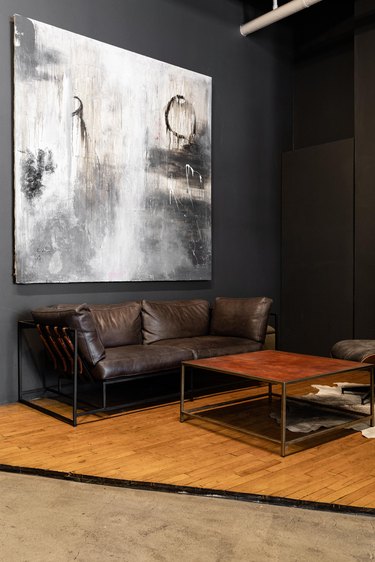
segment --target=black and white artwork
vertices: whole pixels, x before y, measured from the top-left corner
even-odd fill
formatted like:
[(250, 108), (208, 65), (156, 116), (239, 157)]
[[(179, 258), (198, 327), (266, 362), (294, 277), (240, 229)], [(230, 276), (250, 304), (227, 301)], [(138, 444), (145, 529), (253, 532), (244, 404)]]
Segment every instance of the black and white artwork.
[(184, 280), (207, 280), (211, 278), (211, 77), (193, 72), (17, 15), (14, 19), (14, 53), (15, 235), (15, 282), (20, 283), (43, 283)]

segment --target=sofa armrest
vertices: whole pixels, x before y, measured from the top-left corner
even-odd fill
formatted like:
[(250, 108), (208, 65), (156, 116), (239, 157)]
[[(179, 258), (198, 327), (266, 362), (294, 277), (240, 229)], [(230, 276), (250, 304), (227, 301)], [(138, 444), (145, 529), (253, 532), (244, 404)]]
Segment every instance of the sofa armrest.
[(80, 353), (87, 364), (94, 367), (98, 362), (105, 357), (105, 349), (97, 331), (96, 326), (89, 309), (85, 303), (81, 305), (58, 305), (36, 309), (31, 312), (34, 320), (37, 325), (48, 327), (52, 331), (56, 328), (69, 328), (77, 331), (78, 341), (78, 348)]

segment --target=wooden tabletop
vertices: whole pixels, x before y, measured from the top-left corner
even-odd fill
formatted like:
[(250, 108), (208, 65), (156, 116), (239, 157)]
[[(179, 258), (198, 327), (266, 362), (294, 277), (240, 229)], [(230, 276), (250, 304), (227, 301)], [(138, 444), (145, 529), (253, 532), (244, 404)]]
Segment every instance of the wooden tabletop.
[(184, 361), (183, 365), (235, 375), (272, 383), (290, 383), (332, 374), (356, 370), (364, 370), (375, 367), (374, 365), (363, 363), (316, 356), (269, 350), (255, 352), (222, 356), (188, 361)]

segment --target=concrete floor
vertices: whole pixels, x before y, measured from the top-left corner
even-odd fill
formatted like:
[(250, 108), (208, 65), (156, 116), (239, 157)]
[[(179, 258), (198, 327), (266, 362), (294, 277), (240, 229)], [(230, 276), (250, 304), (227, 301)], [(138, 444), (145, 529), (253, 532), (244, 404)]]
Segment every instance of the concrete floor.
[(97, 562), (113, 561), (140, 562), (156, 561), (201, 562), (283, 561), (288, 562), (333, 561), (338, 562), (375, 560), (375, 517), (329, 513), (286, 507), (280, 507), (214, 498), (206, 498), (157, 492), (141, 491), (79, 483), (32, 476), (0, 472), (0, 560), (5, 562)]

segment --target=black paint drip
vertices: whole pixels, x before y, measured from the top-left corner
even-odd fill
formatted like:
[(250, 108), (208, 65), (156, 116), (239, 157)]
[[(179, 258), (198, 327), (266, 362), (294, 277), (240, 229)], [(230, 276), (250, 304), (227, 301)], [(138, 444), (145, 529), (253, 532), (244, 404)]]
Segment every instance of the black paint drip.
[(83, 116), (83, 103), (81, 99), (77, 96), (73, 96), (73, 100), (74, 99), (78, 100), (79, 105), (77, 109), (76, 110), (72, 112), (72, 117), (77, 117), (79, 121), (80, 125), (81, 139), (83, 143), (85, 143), (87, 139), (87, 130), (85, 122)]

